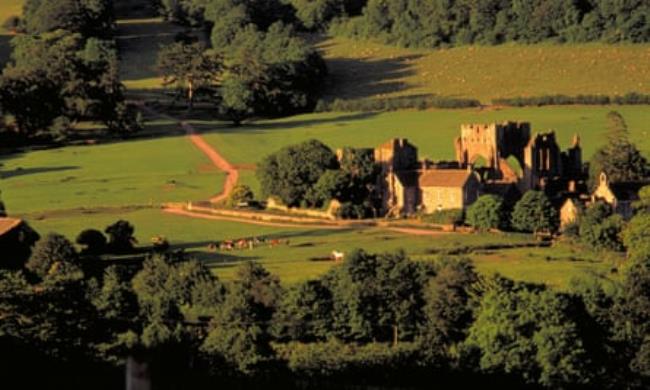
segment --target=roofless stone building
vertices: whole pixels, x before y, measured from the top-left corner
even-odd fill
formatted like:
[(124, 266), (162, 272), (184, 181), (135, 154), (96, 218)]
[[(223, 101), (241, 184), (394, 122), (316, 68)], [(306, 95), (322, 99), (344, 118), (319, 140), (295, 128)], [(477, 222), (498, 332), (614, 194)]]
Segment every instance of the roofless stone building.
[(585, 191), (586, 172), (583, 166), (580, 138), (576, 135), (570, 148), (564, 152), (558, 146), (554, 131), (531, 135), (531, 125), (524, 122), (505, 122), (498, 124), (465, 124), (461, 126), (461, 133), (454, 143), (457, 159), (453, 162), (435, 164), (429, 161), (421, 161), (418, 156), (418, 148), (403, 138), (392, 139), (374, 149), (374, 158), (381, 172), (377, 188), (383, 214), (389, 216), (409, 215), (418, 212), (430, 213), (450, 209), (464, 209), (470, 205), (483, 193), (520, 194), (532, 189), (545, 191), (553, 198), (564, 199), (570, 194)]

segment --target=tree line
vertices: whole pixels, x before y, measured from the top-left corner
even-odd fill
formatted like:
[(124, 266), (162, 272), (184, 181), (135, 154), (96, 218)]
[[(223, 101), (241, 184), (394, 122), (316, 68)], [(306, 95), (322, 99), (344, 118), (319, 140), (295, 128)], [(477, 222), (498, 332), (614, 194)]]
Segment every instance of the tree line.
[(111, 0), (28, 0), (24, 6), (24, 15), (19, 24), (21, 33), (11, 40), (12, 50), (11, 59), (2, 72), (0, 79), (0, 107), (4, 115), (4, 135), (8, 142), (31, 142), (35, 140), (58, 141), (66, 138), (79, 121), (95, 121), (103, 123), (111, 134), (126, 135), (138, 130), (140, 126), (135, 108), (125, 103), (124, 88), (119, 79), (118, 57), (113, 37), (114, 23)]
[[(160, 7), (163, 13), (172, 19), (191, 24), (200, 24), (208, 20), (220, 27), (213, 32), (226, 37), (233, 25), (251, 22), (260, 26), (278, 20), (305, 31), (324, 31), (363, 38), (378, 39), (387, 43), (409, 47), (434, 47), (470, 44), (497, 44), (511, 41), (534, 43), (546, 41), (563, 42), (647, 42), (650, 37), (648, 22), (650, 15), (650, 6), (643, 0), (618, 1), (614, 0), (536, 0), (532, 1), (514, 0), (464, 0), (442, 1), (376, 0), (277, 0), (261, 2), (246, 0), (160, 0)], [(222, 15), (219, 21), (206, 15)]]
[(215, 26), (219, 26), (219, 31), (232, 31), (232, 24), (252, 23), (265, 28), (277, 21), (281, 21), (286, 24), (290, 24), (303, 31), (322, 31), (326, 29), (331, 21), (337, 18), (360, 15), (368, 0), (270, 0), (266, 1), (242, 0), (156, 0), (155, 3), (163, 16), (170, 20), (191, 25), (200, 25), (204, 23), (215, 23)]
[(410, 47), (430, 48), (471, 44), (485, 44), (490, 45), (513, 41), (525, 43), (535, 43), (547, 41), (572, 43), (598, 41), (611, 43), (624, 42), (640, 43), (647, 42), (650, 37), (648, 22), (650, 18), (650, 5), (644, 0), (621, 1), (615, 0), (588, 0), (584, 1), (562, 0), (465, 0), (442, 1), (369, 0), (361, 16), (334, 23), (331, 30), (334, 34), (341, 34), (363, 38), (378, 39), (389, 44)]
[[(62, 363), (120, 366), (129, 355), (149, 362), (158, 385), (167, 389), (186, 382), (185, 375), (200, 373), (202, 380), (268, 381), (272, 378), (310, 383), (369, 384), (406, 386), (454, 377), (454, 383), (482, 382), (488, 378), (507, 387), (538, 386), (550, 388), (596, 387), (601, 388), (645, 388), (650, 380), (650, 328), (650, 246), (650, 215), (644, 202), (622, 235), (628, 254), (620, 281), (586, 277), (573, 282), (568, 291), (477, 273), (469, 260), (444, 256), (432, 262), (413, 261), (402, 252), (374, 254), (359, 250), (349, 253), (344, 262), (317, 278), (286, 286), (259, 264), (248, 261), (239, 266), (232, 281), (220, 281), (204, 263), (170, 251), (152, 254), (137, 267), (100, 260), (86, 248), (82, 253), (62, 235), (48, 235), (37, 243), (28, 261), (18, 269), (0, 271), (0, 343), (15, 347), (1, 350), (2, 360), (11, 363), (11, 357), (36, 349)], [(122, 220), (107, 229), (110, 246), (128, 254), (134, 227)], [(32, 376), (26, 382), (39, 380)]]

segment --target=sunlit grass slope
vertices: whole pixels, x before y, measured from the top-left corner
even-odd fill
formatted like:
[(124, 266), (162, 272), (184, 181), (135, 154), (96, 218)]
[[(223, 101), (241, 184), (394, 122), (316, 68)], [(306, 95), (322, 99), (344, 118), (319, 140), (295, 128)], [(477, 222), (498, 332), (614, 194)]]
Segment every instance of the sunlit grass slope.
[(577, 95), (582, 94), (616, 95), (634, 91), (650, 94), (650, 44), (632, 45), (582, 44), (551, 44), (529, 45), (472, 46), (435, 50), (417, 50), (396, 48), (371, 42), (340, 38), (331, 38), (320, 42), (319, 46), (327, 59), (332, 77), (327, 96), (346, 98), (379, 97), (427, 94), (479, 99), (486, 104), (495, 98), (555, 94)]

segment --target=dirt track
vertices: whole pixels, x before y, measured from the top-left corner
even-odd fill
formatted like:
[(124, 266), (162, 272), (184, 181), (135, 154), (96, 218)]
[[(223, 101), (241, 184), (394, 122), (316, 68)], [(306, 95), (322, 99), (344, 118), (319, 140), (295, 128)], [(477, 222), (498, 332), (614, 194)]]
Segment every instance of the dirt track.
[(239, 171), (229, 162), (214, 148), (209, 144), (205, 140), (201, 135), (197, 133), (194, 127), (186, 121), (180, 121), (176, 118), (170, 116), (159, 112), (149, 107), (143, 102), (138, 102), (139, 107), (151, 115), (178, 122), (180, 126), (186, 133), (189, 139), (195, 147), (201, 151), (211, 162), (216, 167), (220, 170), (225, 172), (227, 176), (222, 192), (210, 198), (210, 203), (218, 203), (227, 199), (236, 185), (239, 179)]
[(221, 154), (205, 141), (205, 140), (201, 135), (197, 134), (195, 130), (189, 123), (183, 121), (179, 123), (186, 132), (191, 142), (204, 154), (208, 157), (215, 166), (228, 174), (221, 193), (211, 198), (209, 202), (218, 203), (227, 199), (237, 183), (239, 179), (239, 173), (237, 169), (224, 158)]

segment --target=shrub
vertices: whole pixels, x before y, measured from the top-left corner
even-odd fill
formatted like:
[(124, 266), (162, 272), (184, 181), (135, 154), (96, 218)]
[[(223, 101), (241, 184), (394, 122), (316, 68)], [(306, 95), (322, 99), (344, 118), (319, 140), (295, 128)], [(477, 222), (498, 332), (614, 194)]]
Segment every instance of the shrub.
[(437, 96), (403, 96), (405, 97), (383, 98), (369, 98), (345, 100), (346, 99), (335, 99), (333, 102), (319, 101), (315, 109), (318, 112), (343, 111), (341, 112), (371, 111), (392, 111), (406, 109), (414, 109), (423, 110), (431, 108), (460, 108), (481, 107), (480, 101), (473, 99), (460, 99)]
[(285, 204), (291, 207), (299, 205), (305, 201), (305, 196), (313, 187), (327, 170), (338, 168), (338, 163), (335, 155), (329, 147), (316, 140), (310, 140), (299, 144), (286, 147), (264, 159), (257, 170), (257, 176), (260, 182), (264, 196), (276, 196)]
[(26, 265), (28, 269), (41, 278), (54, 275), (68, 270), (67, 266), (71, 266), (75, 267), (79, 265), (79, 259), (76, 250), (71, 242), (61, 235), (55, 234), (51, 234), (37, 243), (33, 253)]
[(558, 228), (559, 223), (557, 212), (545, 194), (540, 191), (528, 191), (515, 206), (511, 218), (511, 225), (517, 230), (524, 232), (531, 232), (535, 233), (542, 232), (555, 232)]
[(114, 253), (127, 253), (133, 250), (133, 246), (136, 241), (133, 235), (134, 233), (134, 227), (128, 221), (120, 220), (106, 228), (105, 231), (109, 236), (108, 249)]
[(466, 223), (476, 229), (483, 230), (503, 228), (507, 221), (507, 216), (505, 212), (503, 199), (501, 197), (494, 195), (483, 195), (472, 205), (468, 208), (467, 213)]
[(650, 104), (650, 95), (631, 92), (624, 95), (609, 96), (603, 95), (579, 95), (575, 96), (557, 95), (548, 95), (532, 97), (518, 97), (494, 99), (491, 103), (498, 105), (519, 107), (530, 106), (561, 105), (609, 105), (613, 104), (624, 105), (646, 105)]
[(241, 204), (252, 202), (254, 199), (254, 194), (250, 187), (246, 185), (240, 185), (235, 186), (227, 200), (227, 207), (236, 207)]
[(287, 360), (289, 369), (297, 376), (312, 379), (321, 379), (326, 378), (343, 380), (344, 379), (373, 378), (377, 381), (398, 375), (401, 369), (406, 369), (417, 360), (418, 352), (418, 345), (411, 343), (403, 343), (394, 348), (390, 344), (374, 343), (359, 346), (351, 344), (346, 344), (340, 341), (332, 340), (327, 342), (306, 344), (298, 343), (292, 343), (276, 346), (277, 352), (282, 358)]
[(451, 209), (449, 210), (442, 210), (433, 212), (433, 213), (422, 215), (420, 219), (424, 222), (429, 223), (435, 224), (450, 225), (459, 225), (463, 224), (465, 217), (463, 209)]
[(88, 229), (81, 232), (77, 238), (76, 243), (85, 247), (82, 251), (82, 254), (88, 254), (95, 255), (102, 254), (106, 250), (107, 240), (103, 233), (97, 230), (93, 229)]

